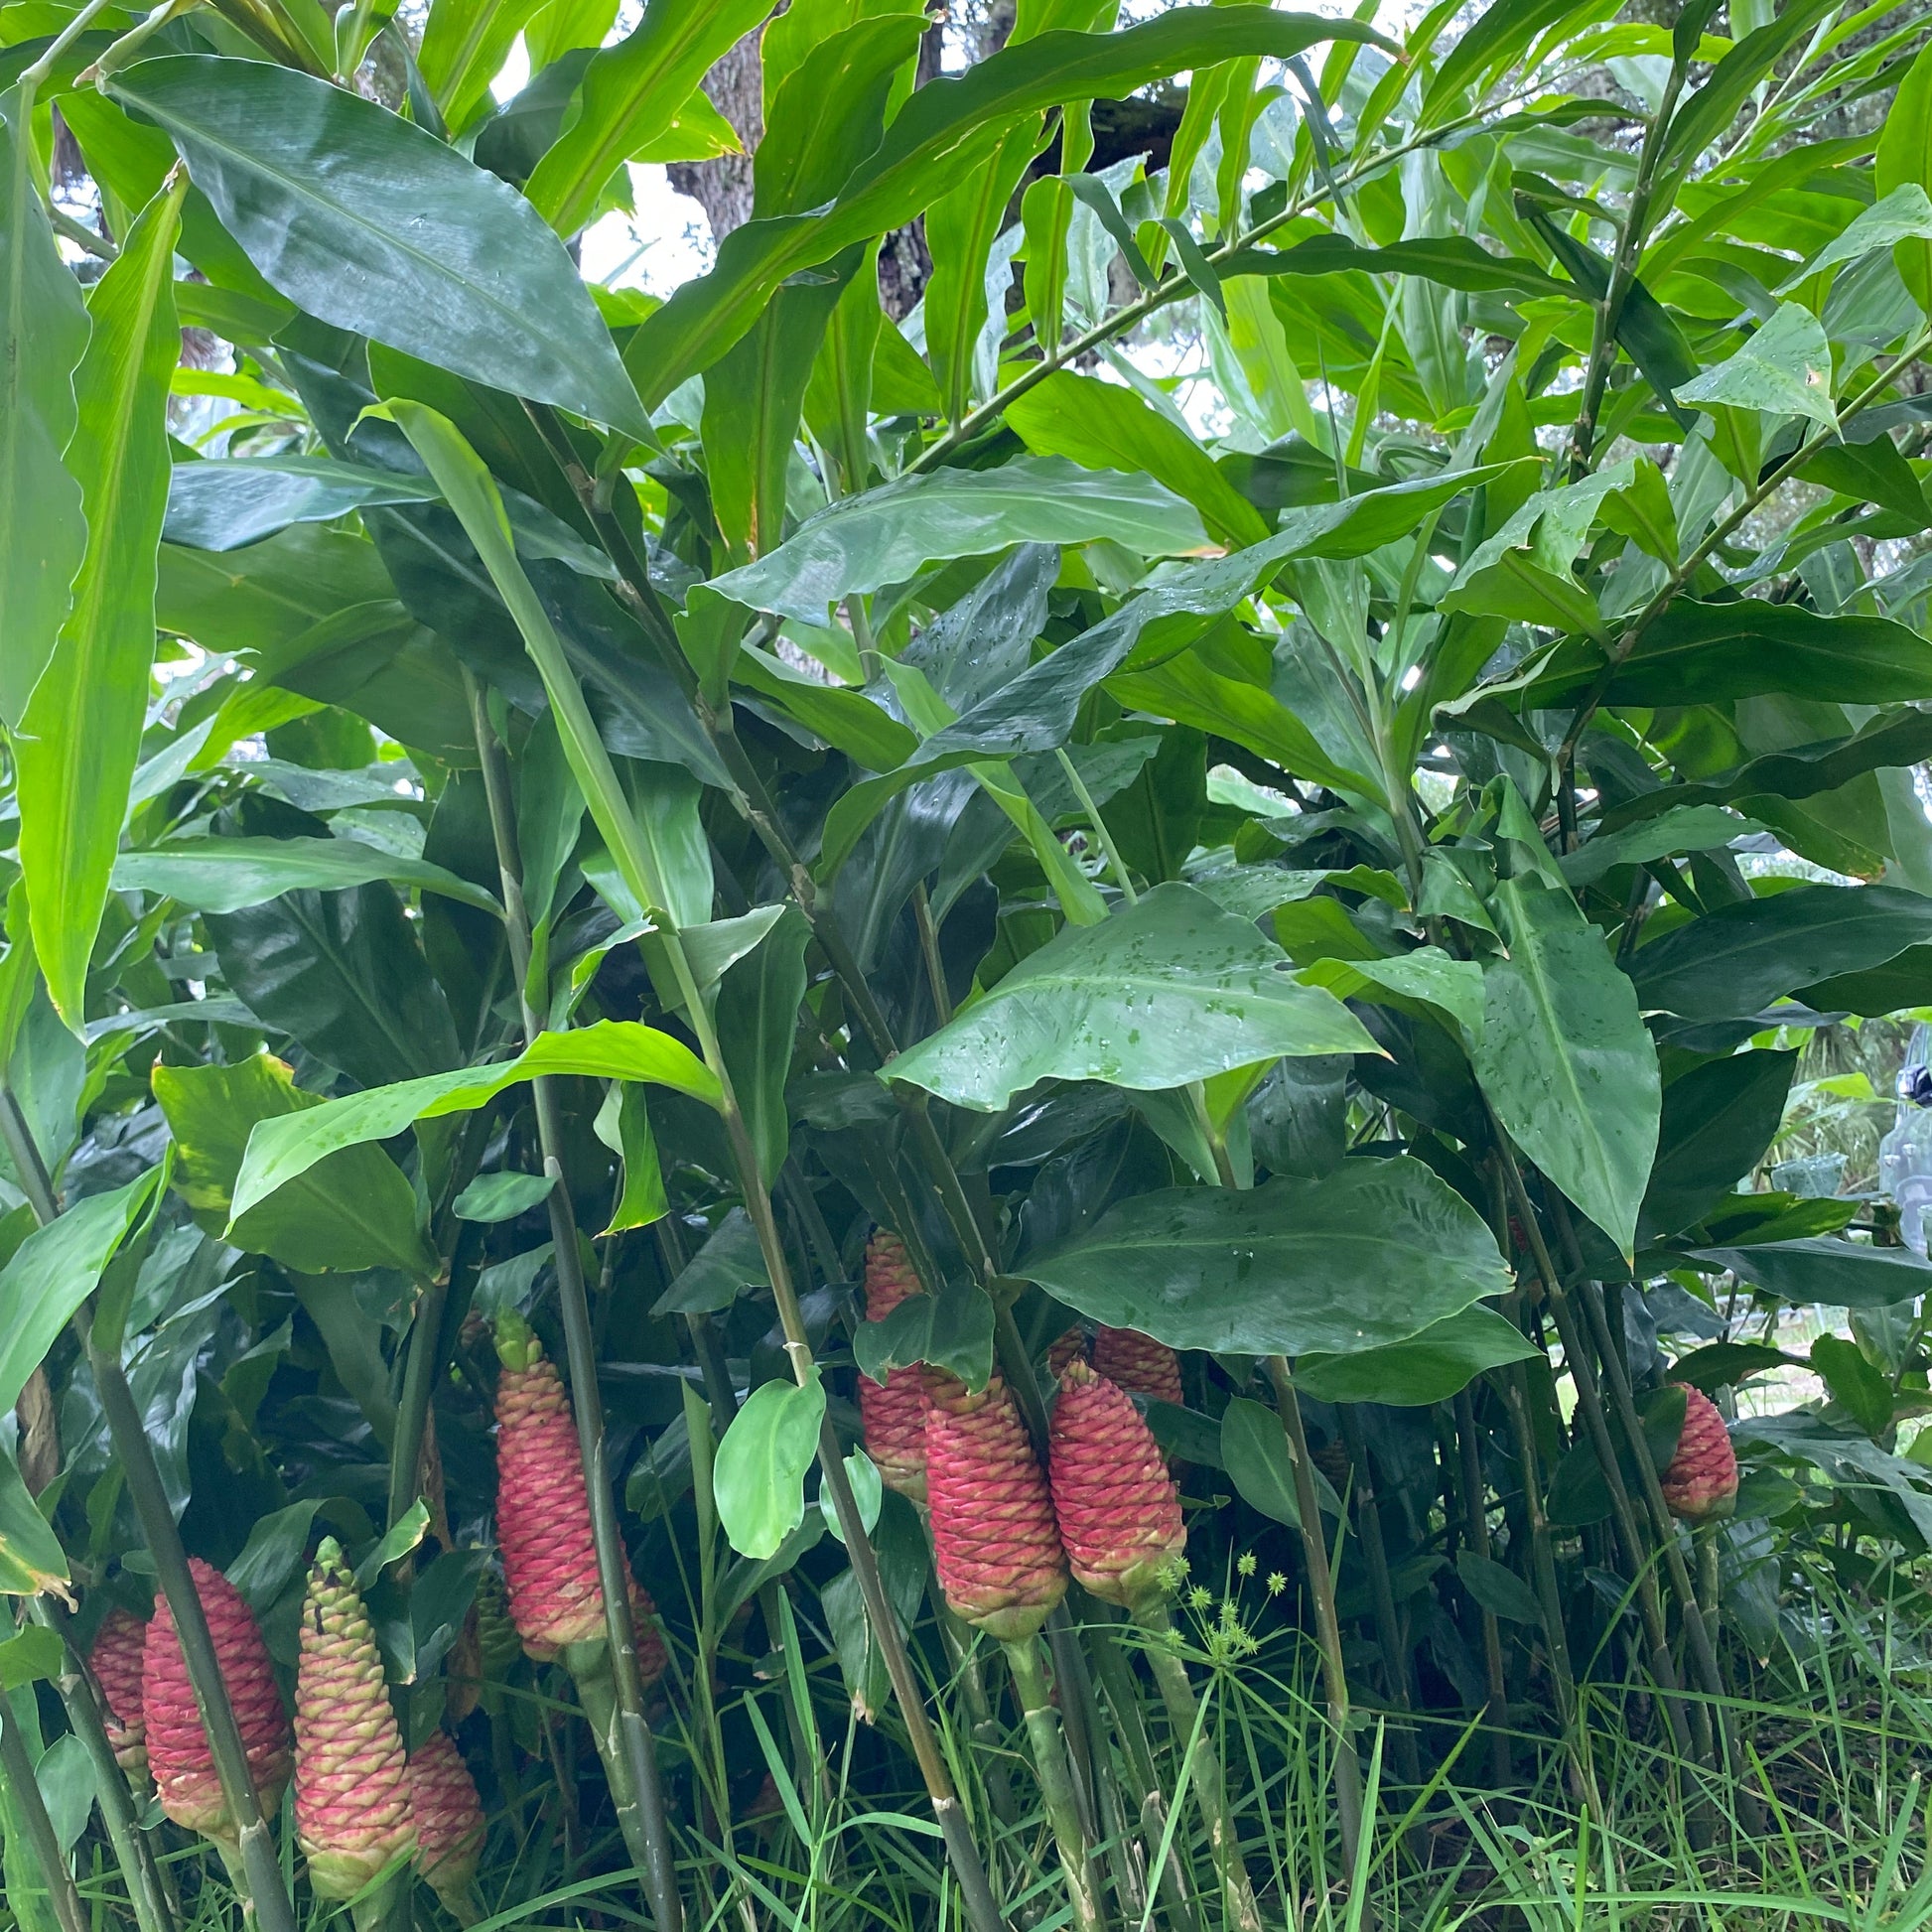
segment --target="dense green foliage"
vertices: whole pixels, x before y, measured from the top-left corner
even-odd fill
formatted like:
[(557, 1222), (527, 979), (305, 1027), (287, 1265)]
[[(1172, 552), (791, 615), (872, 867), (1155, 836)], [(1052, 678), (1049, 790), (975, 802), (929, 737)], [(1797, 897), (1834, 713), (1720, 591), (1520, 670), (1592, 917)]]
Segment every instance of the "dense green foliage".
[[(796, 0), (764, 28), (753, 217), (668, 301), (585, 282), (569, 244), (628, 193), (624, 163), (721, 155), (736, 139), (697, 83), (768, 12), (763, 0), (654, 0), (619, 35), (608, 0), (433, 0), (425, 24), (376, 2), (20, 0), (0, 15), (0, 721), (8, 749), (0, 1059), (0, 1575), (5, 1908), (22, 1928), (260, 1923), (318, 1912), (289, 1817), (258, 1816), (220, 1687), (197, 1652), (186, 1557), (225, 1570), (292, 1673), (311, 1552), (335, 1537), (365, 1595), (405, 1742), (450, 1729), (483, 1792), (488, 1922), (1030, 1927), (1704, 1922), (1925, 1924), (1923, 1596), (1932, 1512), (1925, 1264), (1882, 1197), (1782, 1191), (1767, 1171), (1871, 1090), (1833, 1059), (1860, 1024), (1932, 1006), (1932, 59), (1922, 7), (1693, 0), (1667, 26), (1619, 19), (1616, 0), (1446, 0), (1402, 31), (1282, 11), (1028, 0), (999, 52), (914, 87), (925, 16), (904, 0)], [(921, 1361), (1007, 1390), (1043, 1444), (1055, 1341), (1076, 1321), (1182, 1350), (1180, 1400), (1143, 1403), (1186, 1499), (1188, 1574), (1129, 1617), (1075, 1588), (1044, 1634), (996, 1644), (946, 1611), (922, 1515), (862, 1452), (857, 1380)], [(608, 1625), (552, 1660), (503, 1641), (491, 1400), (529, 1322), (575, 1399)], [(79, 1656), (111, 1607), (148, 1612), (173, 1604), (234, 1827), (226, 1869), (113, 1767)], [(1691, 1526), (1666, 1506), (1690, 1387), (1719, 1398), (1743, 1471), (1733, 1513)], [(1163, 154), (1095, 162), (1095, 105), (1184, 79)], [(897, 1231), (924, 1292), (870, 1321), (857, 1290), (874, 1229)], [(881, 309), (880, 244), (917, 219), (931, 274), (903, 323)], [(621, 1578), (647, 1583), (670, 1668), (641, 1683)], [(378, 1884), (359, 1924), (470, 1908)], [(500, 103), (489, 88), (521, 35), (533, 75)], [(1850, 1310), (1814, 1341), (1789, 1311)]]

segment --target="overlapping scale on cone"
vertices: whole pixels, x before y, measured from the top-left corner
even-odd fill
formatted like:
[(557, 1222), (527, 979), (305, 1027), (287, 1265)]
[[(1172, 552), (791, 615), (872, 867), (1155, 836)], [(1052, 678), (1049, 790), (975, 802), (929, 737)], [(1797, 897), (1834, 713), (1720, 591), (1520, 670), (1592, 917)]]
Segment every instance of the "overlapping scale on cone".
[(1050, 1432), (1050, 1489), (1060, 1534), (1073, 1576), (1096, 1596), (1129, 1605), (1158, 1588), (1163, 1571), (1185, 1550), (1185, 1534), (1177, 1493), (1161, 1449), (1126, 1392), (1083, 1362), (1069, 1362), (1054, 1409)]
[(298, 1837), (317, 1896), (340, 1899), (352, 1897), (415, 1844), (414, 1805), (407, 1762), (371, 1625), (353, 1577), (334, 1539), (325, 1539), (311, 1572), (302, 1613), (296, 1713), (295, 1818)]
[(1179, 1360), (1173, 1349), (1134, 1329), (1100, 1327), (1095, 1334), (1092, 1356), (1093, 1369), (1130, 1394), (1181, 1407), (1183, 1399)]
[(997, 1375), (977, 1394), (949, 1375), (932, 1373), (928, 1381), (930, 1405), (926, 1425), (927, 1491), (936, 1571), (948, 1602), (957, 1614), (1003, 1641), (1033, 1635), (1065, 1592), (1067, 1570), (1047, 1484), (1009, 1390)]
[(148, 1625), (123, 1607), (115, 1606), (102, 1619), (87, 1658), (106, 1705), (106, 1735), (118, 1763), (125, 1772), (143, 1771), (147, 1765), (146, 1730), (142, 1691), (143, 1656)]
[(1665, 1500), (1673, 1514), (1695, 1523), (1730, 1514), (1739, 1484), (1734, 1450), (1723, 1416), (1711, 1399), (1700, 1391), (1686, 1385), (1686, 1414), (1675, 1453), (1660, 1482)]
[[(861, 1373), (858, 1382), (858, 1398), (866, 1449), (886, 1485), (919, 1502), (927, 1498), (925, 1435), (925, 1371), (915, 1364), (889, 1370), (884, 1385)], [(881, 1320), (921, 1288), (901, 1238), (888, 1230), (878, 1229), (867, 1247), (865, 1277), (866, 1311), (868, 1320)]]
[[(232, 1838), (238, 1828), (229, 1817), (166, 1596), (160, 1598), (144, 1640), (141, 1694), (149, 1768), (165, 1813), (178, 1824), (215, 1838)], [(265, 1643), (246, 1602), (225, 1577), (198, 1557), (190, 1559), (190, 1568), (264, 1812), (274, 1812), (290, 1773), (290, 1725)]]
[(454, 1740), (440, 1728), (408, 1755), (408, 1771), (415, 1812), (418, 1869), (457, 1913), (475, 1878), (484, 1835), (484, 1822), (477, 1787)]

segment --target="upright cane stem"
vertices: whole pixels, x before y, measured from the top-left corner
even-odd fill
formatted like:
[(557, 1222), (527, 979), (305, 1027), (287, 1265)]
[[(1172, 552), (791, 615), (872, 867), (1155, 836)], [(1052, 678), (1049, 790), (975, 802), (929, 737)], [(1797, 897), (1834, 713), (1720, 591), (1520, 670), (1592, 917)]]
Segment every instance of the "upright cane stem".
[[(614, 1795), (632, 1855), (642, 1864), (658, 1932), (681, 1932), (683, 1913), (655, 1744), (645, 1718), (630, 1600), (631, 1578), (609, 1479), (601, 1392), (575, 1214), (560, 1158), (565, 1136), (553, 1081), (541, 1077), (532, 1083), (541, 1155), (552, 1184), (548, 1198), (553, 1254), (576, 1423), (605, 1605), (609, 1668), (609, 1713), (595, 1728), (613, 1775)], [(506, 932), (519, 989), (526, 1044), (542, 1028), (529, 1003), (530, 932), (521, 890), (521, 866), (506, 758), (490, 721), (483, 689), (469, 671), (465, 673), (504, 896)], [(586, 1703), (604, 1696), (604, 1684), (587, 1670)]]
[(1060, 1725), (1041, 1666), (1037, 1638), (1026, 1637), (1003, 1643), (1023, 1711), (1043, 1807), (1057, 1846), (1074, 1921), (1080, 1932), (1105, 1932), (1106, 1919), (1075, 1800)]
[[(61, 1932), (90, 1932), (88, 1916), (81, 1904), (69, 1866), (45, 1804), (19, 1716), (6, 1694), (0, 1694), (0, 1767), (35, 1861), (40, 1867)], [(9, 1882), (27, 1890), (25, 1871), (10, 1873)], [(12, 1695), (33, 1697), (30, 1687)]]

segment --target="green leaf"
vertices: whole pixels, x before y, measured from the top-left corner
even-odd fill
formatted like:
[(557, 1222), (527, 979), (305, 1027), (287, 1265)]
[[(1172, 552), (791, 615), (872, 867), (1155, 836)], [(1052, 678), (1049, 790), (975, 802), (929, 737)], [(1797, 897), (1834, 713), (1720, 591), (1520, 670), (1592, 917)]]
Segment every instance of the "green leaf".
[(1708, 1267), (1729, 1270), (1759, 1290), (1798, 1306), (1818, 1304), (1856, 1309), (1872, 1309), (1916, 1299), (1932, 1291), (1932, 1266), (1908, 1248), (1875, 1248), (1832, 1237), (1813, 1238), (1688, 1251), (1692, 1260)]
[(1221, 1417), (1219, 1447), (1221, 1463), (1244, 1501), (1271, 1519), (1297, 1529), (1301, 1526), (1292, 1459), (1279, 1414), (1272, 1408), (1251, 1399), (1236, 1397), (1229, 1402)]
[(1764, 829), (1760, 824), (1713, 805), (1687, 805), (1666, 810), (1626, 830), (1596, 834), (1576, 851), (1560, 856), (1558, 863), (1566, 881), (1579, 892), (1618, 866), (1637, 864), (1680, 853), (1694, 853), (1727, 846), (1735, 839)]
[(1628, 1255), (1633, 1250), (1636, 1218), (1656, 1150), (1660, 1103), (1656, 1056), (1629, 981), (1616, 968), (1599, 933), (1586, 921), (1569, 895), (1507, 881), (1498, 889), (1497, 905), (1506, 915), (1510, 952), (1484, 960), (1484, 1025), (1471, 1059), (1479, 1082), (1505, 1131), (1564, 1193)]
[(0, 1449), (0, 1594), (30, 1597), (51, 1589), (64, 1590), (70, 1576), (63, 1546), (28, 1490), (12, 1453)]
[[(864, 1529), (870, 1534), (877, 1526), (883, 1502), (884, 1488), (879, 1470), (861, 1448), (844, 1457), (844, 1465)], [(841, 1543), (845, 1542), (844, 1532), (830, 1494), (821, 1486), (818, 1501), (826, 1529)]]
[(1890, 1380), (1865, 1357), (1854, 1341), (1830, 1334), (1815, 1338), (1810, 1349), (1810, 1366), (1823, 1380), (1829, 1393), (1866, 1434), (1875, 1439), (1888, 1430), (1893, 1420), (1894, 1400)]
[(1522, 1579), (1502, 1564), (1466, 1548), (1456, 1554), (1456, 1574), (1479, 1606), (1498, 1617), (1533, 1628), (1542, 1625), (1542, 1612), (1535, 1594)]
[(554, 1176), (513, 1172), (501, 1172), (478, 1175), (457, 1196), (451, 1207), (458, 1218), (483, 1224), (494, 1224), (514, 1219), (543, 1202), (554, 1189)]
[(458, 134), (490, 105), (490, 85), (504, 66), (519, 34), (529, 23), (544, 0), (435, 0), (424, 24), (417, 62), (419, 72), (446, 124)]
[(652, 1317), (720, 1312), (730, 1309), (748, 1287), (769, 1287), (769, 1277), (759, 1236), (745, 1208), (736, 1205), (728, 1211), (693, 1258), (681, 1270), (651, 1309)]
[(575, 1075), (667, 1085), (715, 1106), (721, 1094), (717, 1081), (690, 1050), (672, 1036), (634, 1022), (604, 1021), (569, 1032), (540, 1034), (525, 1051), (509, 1061), (429, 1076), (322, 1103), (290, 1118), (264, 1120), (250, 1138), (233, 1190), (232, 1216), (237, 1220), (337, 1151), (386, 1140), (415, 1122), (477, 1109), (512, 1085), (542, 1075)]
[(1465, 235), (1422, 236), (1381, 247), (1365, 247), (1339, 234), (1315, 234), (1283, 250), (1244, 246), (1218, 265), (1223, 281), (1245, 276), (1323, 276), (1347, 272), (1412, 276), (1467, 293), (1574, 296), (1573, 285), (1551, 275), (1531, 261), (1513, 256), (1498, 256)]
[(427, 133), (351, 91), (266, 62), (180, 56), (146, 61), (114, 74), (109, 91), (168, 131), (225, 225), (276, 289), (314, 316), (494, 388), (559, 406), (650, 441), (650, 427), (606, 327), (562, 245), (521, 195)]
[(1639, 1221), (1648, 1237), (1673, 1233), (1701, 1215), (1762, 1159), (1781, 1123), (1797, 1057), (1795, 1053), (1753, 1050), (1695, 1066), (1671, 1081), (1663, 1092), (1658, 1151)]
[[(1610, 678), (1605, 701), (1612, 706), (1691, 705), (1785, 693), (1849, 704), (1881, 704), (1916, 700), (1932, 687), (1932, 642), (1901, 622), (1863, 616), (1829, 617), (1755, 598), (1715, 605), (1679, 597), (1644, 633)], [(1529, 708), (1563, 708), (1594, 684), (1604, 664), (1601, 650), (1587, 639), (1576, 638), (1559, 647), (1524, 695)]]
[(0, 1692), (10, 1693), (26, 1685), (58, 1678), (64, 1672), (66, 1652), (60, 1636), (52, 1629), (39, 1624), (25, 1624), (0, 1643)]
[(1319, 1179), (1275, 1178), (1250, 1192), (1205, 1188), (1168, 1189), (1118, 1202), (1087, 1231), (1043, 1254), (1029, 1257), (1018, 1270), (1069, 1307), (1107, 1325), (1135, 1327), (1173, 1346), (1241, 1354), (1344, 1354), (1400, 1342), (1511, 1284), (1489, 1228), (1459, 1195), (1417, 1160), (1356, 1158)]
[(1280, 948), (1191, 887), (1171, 882), (1096, 926), (1065, 928), (951, 1023), (891, 1061), (883, 1077), (922, 1087), (958, 1105), (991, 1112), (1044, 1078), (1095, 1079), (1139, 1090), (1166, 1090), (1238, 1066), (1287, 1054), (1374, 1051), (1372, 1040), (1338, 1000), (1297, 983)]
[(357, 1562), (353, 1573), (357, 1586), (365, 1591), (371, 1587), (384, 1570), (418, 1548), (430, 1526), (430, 1512), (425, 1502), (419, 1497), (410, 1507)]
[(619, 1082), (612, 1086), (594, 1124), (597, 1134), (621, 1158), (623, 1178), (622, 1190), (604, 1233), (609, 1234), (660, 1221), (670, 1210), (643, 1086)]
[(141, 890), (172, 898), (195, 910), (226, 914), (298, 891), (340, 892), (381, 880), (438, 894), (501, 916), (501, 908), (488, 893), (441, 867), (403, 857), (350, 838), (208, 838), (123, 853), (115, 861), (111, 882), (117, 891)]
[(809, 520), (776, 550), (708, 584), (706, 591), (758, 610), (822, 623), (828, 607), (854, 593), (868, 593), (914, 576), (930, 561), (992, 553), (1024, 541), (1075, 544), (1108, 537), (1146, 556), (1182, 553), (1203, 547), (1207, 536), (1193, 507), (1152, 478), (1088, 471), (1063, 459), (1034, 457), (982, 471), (944, 469), (905, 478), (833, 505)]
[(726, 237), (713, 272), (686, 285), (638, 331), (626, 353), (653, 407), (746, 333), (786, 278), (828, 260), (848, 246), (907, 223), (939, 194), (985, 164), (1010, 129), (1028, 115), (1100, 97), (1120, 97), (1177, 72), (1248, 55), (1288, 59), (1319, 41), (1387, 42), (1365, 25), (1244, 5), (1221, 8), (1180, 7), (1115, 34), (1050, 32), (1006, 48), (956, 77), (943, 76), (916, 89), (883, 140), (825, 211), (751, 221)]
[(266, 1254), (305, 1275), (390, 1266), (425, 1281), (436, 1273), (437, 1259), (419, 1227), (415, 1193), (393, 1160), (374, 1146), (353, 1146), (305, 1167), (292, 1189), (272, 1203), (234, 1202), (250, 1135), (261, 1123), (299, 1124), (315, 1119), (330, 1103), (295, 1086), (289, 1067), (264, 1053), (226, 1065), (155, 1066), (151, 1082), (178, 1149), (178, 1188), (201, 1227), (252, 1252)]
[[(1787, 290), (1825, 269), (1862, 258), (1865, 254), (1911, 240), (1932, 241), (1932, 199), (1919, 181), (1905, 181), (1890, 189), (1873, 205), (1862, 210), (1846, 227), (1786, 280), (1781, 289)], [(1881, 136), (1881, 150), (1891, 128), (1888, 118), (1886, 133)]]
[(1043, 457), (1065, 457), (1091, 471), (1146, 473), (1196, 507), (1215, 538), (1235, 548), (1266, 539), (1269, 529), (1259, 513), (1232, 485), (1189, 435), (1124, 385), (1059, 370), (1007, 406), (1007, 421), (1032, 451)]
[[(1888, 199), (1902, 188), (1914, 185), (1932, 195), (1932, 49), (1922, 48), (1899, 85), (1881, 129), (1874, 158), (1873, 185), (1879, 198)], [(1932, 238), (1898, 242), (1893, 253), (1899, 272), (1920, 309), (1932, 316)]]
[(825, 1410), (825, 1391), (815, 1366), (803, 1385), (784, 1379), (768, 1381), (753, 1392), (732, 1422), (717, 1451), (712, 1484), (720, 1521), (734, 1550), (758, 1562), (771, 1557), (804, 1520), (803, 1480), (815, 1457)]
[(320, 457), (279, 457), (176, 463), (172, 472), (164, 540), (218, 553), (239, 549), (296, 523), (329, 521), (366, 506), (433, 500), (434, 491), (420, 482)]
[(1710, 1395), (1725, 1387), (1737, 1387), (1753, 1376), (1780, 1367), (1805, 1367), (1805, 1359), (1763, 1343), (1714, 1342), (1698, 1349), (1674, 1363), (1669, 1372), (1672, 1380), (1688, 1384)]
[(156, 1167), (112, 1192), (86, 1196), (54, 1220), (27, 1235), (0, 1273), (0, 1413), (11, 1412), (27, 1382), (100, 1279), (119, 1247), (148, 1205), (162, 1171)]
[(179, 180), (145, 210), (91, 296), (92, 333), (74, 380), (78, 417), (69, 457), (85, 509), (88, 534), (68, 617), (15, 735), (20, 868), (27, 884), (35, 948), (54, 1004), (73, 1027), (83, 1020), (84, 980), (102, 912), (145, 720), (149, 668), (154, 652), (156, 560), (170, 472), (166, 427), (170, 375), (180, 350), (172, 298), (172, 263), (183, 185)]
[(1449, 1399), (1486, 1370), (1537, 1357), (1542, 1351), (1502, 1314), (1478, 1304), (1433, 1324), (1407, 1341), (1352, 1354), (1305, 1356), (1296, 1366), (1296, 1381), (1305, 1394), (1329, 1402), (1369, 1402), (1401, 1407), (1426, 1407)]
[(1753, 900), (1725, 905), (1638, 948), (1630, 967), (1642, 1007), (1710, 1019), (1758, 1012), (1770, 1001), (1836, 975), (1864, 971), (1932, 938), (1932, 898), (1893, 888), (1803, 886)]
[(256, 1519), (238, 1556), (223, 1573), (259, 1618), (271, 1608), (302, 1570), (315, 1517), (321, 1505), (315, 1498), (295, 1502)]
[(976, 1287), (937, 1295), (911, 1294), (884, 1318), (861, 1322), (853, 1331), (854, 1359), (861, 1373), (882, 1384), (890, 1370), (922, 1362), (956, 1376), (975, 1392), (985, 1387), (993, 1366), (995, 1314), (990, 1297)]
[(803, 916), (789, 906), (757, 948), (726, 971), (719, 985), (716, 1012), (718, 1034), (732, 1085), (758, 1157), (759, 1174), (767, 1187), (775, 1187), (789, 1148), (789, 1119), (785, 1096), (807, 980), (804, 954), (811, 933)]
[[(576, 118), (541, 161), (526, 188), (532, 205), (558, 233), (569, 236), (585, 224), (607, 183), (622, 164), (662, 133), (714, 63), (762, 21), (770, 8), (759, 0), (650, 0), (638, 25), (623, 41), (595, 55), (580, 85)], [(836, 252), (836, 243), (814, 259), (821, 260)]]
[(1800, 415), (1828, 430), (1837, 428), (1837, 414), (1832, 400), (1833, 366), (1831, 345), (1821, 322), (1800, 304), (1786, 303), (1728, 358), (1676, 389), (1679, 402), (1736, 406), (1784, 415)]
[(61, 462), (76, 423), (74, 373), (87, 343), (88, 323), (77, 280), (61, 258), (37, 185), (31, 98), (16, 83), (0, 98), (0, 568), (8, 587), (0, 628), (0, 722), (17, 727), (35, 682), (51, 656), (70, 604), (70, 587), (85, 550), (87, 534), (79, 484)]

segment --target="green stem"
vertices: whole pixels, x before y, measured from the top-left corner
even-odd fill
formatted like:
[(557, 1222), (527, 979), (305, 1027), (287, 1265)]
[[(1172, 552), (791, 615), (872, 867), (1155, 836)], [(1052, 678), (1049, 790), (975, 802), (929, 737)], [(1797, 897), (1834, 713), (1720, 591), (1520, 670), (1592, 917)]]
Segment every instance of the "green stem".
[[(1466, 1387), (1454, 1397), (1454, 1429), (1460, 1459), (1465, 1539), (1473, 1556), (1490, 1561), (1491, 1554), (1479, 1441), (1473, 1402)], [(1499, 1621), (1493, 1609), (1478, 1605), (1488, 1693), (1486, 1715), (1491, 1734), (1492, 1780), (1499, 1789), (1507, 1786), (1512, 1776), (1508, 1699)]]
[[(540, 1149), (552, 1185), (548, 1196), (553, 1252), (580, 1453), (583, 1462), (604, 1600), (614, 1708), (610, 1723), (596, 1726), (627, 1845), (645, 1876), (657, 1932), (681, 1932), (683, 1913), (655, 1744), (645, 1718), (630, 1600), (631, 1575), (608, 1475), (602, 1398), (575, 1213), (560, 1157), (565, 1140), (556, 1084), (546, 1076), (532, 1082)], [(506, 932), (520, 992), (526, 1044), (542, 1030), (529, 1003), (530, 931), (521, 889), (521, 870), (507, 760), (490, 721), (483, 688), (468, 670), (465, 674), (504, 895)]]
[[(1407, 1651), (1396, 1606), (1369, 1454), (1356, 1405), (1342, 1403), (1338, 1409), (1342, 1435), (1352, 1470), (1352, 1488), (1359, 1535), (1370, 1584), (1372, 1608), (1378, 1643), (1383, 1653), (1387, 1694), (1395, 1710), (1407, 1715), (1413, 1707)], [(1412, 1788), (1420, 1783), (1418, 1754), (1414, 1729), (1405, 1723), (1394, 1732), (1399, 1773)]]
[(1293, 1467), (1304, 1557), (1309, 1571), (1329, 1723), (1334, 1735), (1334, 1784), (1344, 1868), (1352, 1874), (1357, 1869), (1363, 1817), (1363, 1791), (1361, 1771), (1350, 1725), (1350, 1702), (1330, 1568), (1305, 1427), (1290, 1367), (1284, 1354), (1266, 1356), (1264, 1366), (1275, 1393)]
[[(293, 1904), (254, 1787), (247, 1758), (180, 1533), (143, 1421), (128, 1385), (118, 1351), (111, 1354), (93, 1346), (85, 1312), (78, 1319), (104, 1420), (173, 1620), (230, 1820), (237, 1829), (237, 1856), (243, 1877), (238, 1889), (256, 1914), (262, 1932), (296, 1932)], [(51, 1176), (12, 1089), (0, 1082), (0, 1131), (24, 1190), (43, 1226), (61, 1212)]]
[[(34, 1862), (39, 1865), (61, 1932), (90, 1932), (89, 1920), (79, 1898), (70, 1869), (46, 1807), (21, 1723), (8, 1695), (0, 1692), (0, 1768), (27, 1838)], [(23, 1872), (14, 1874), (24, 1893), (28, 1889)], [(33, 1696), (31, 1687), (12, 1695)]]
[(414, 1504), (421, 1492), (422, 1460), (430, 1408), (441, 1367), (441, 1332), (449, 1280), (447, 1268), (437, 1279), (421, 1287), (409, 1334), (403, 1386), (398, 1407), (390, 1466), (387, 1503), (388, 1526), (393, 1528)]
[(1106, 1920), (1079, 1818), (1059, 1722), (1041, 1666), (1037, 1639), (1029, 1637), (1003, 1643), (1025, 1719), (1043, 1809), (1057, 1846), (1074, 1924), (1079, 1932), (1105, 1932)]
[(1165, 1601), (1153, 1594), (1134, 1604), (1132, 1615), (1151, 1636), (1146, 1655), (1166, 1707), (1177, 1750), (1193, 1739), (1191, 1780), (1205, 1824), (1222, 1891), (1227, 1925), (1236, 1932), (1260, 1932), (1262, 1920), (1241, 1851), (1239, 1836), (1228, 1802), (1220, 1756), (1207, 1725), (1200, 1721), (1198, 1704), (1184, 1661), (1173, 1644), (1173, 1627)]
[(147, 1838), (139, 1829), (129, 1785), (107, 1738), (99, 1689), (73, 1641), (66, 1612), (44, 1595), (29, 1602), (30, 1615), (62, 1637), (65, 1657), (57, 1686), (70, 1725), (86, 1749), (94, 1775), (96, 1802), (129, 1894), (140, 1932), (174, 1932), (175, 1922)]

